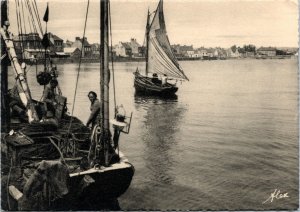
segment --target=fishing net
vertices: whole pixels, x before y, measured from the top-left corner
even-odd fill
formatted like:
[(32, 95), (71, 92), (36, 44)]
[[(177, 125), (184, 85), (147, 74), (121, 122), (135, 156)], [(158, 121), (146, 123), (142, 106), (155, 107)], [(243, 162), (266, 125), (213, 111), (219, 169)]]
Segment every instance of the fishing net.
[(69, 177), (68, 168), (62, 162), (58, 161), (47, 161), (43, 160), (45, 161), (40, 162), (37, 168), (29, 178), (26, 183), (23, 190), (23, 195), (19, 201), (19, 210), (38, 210), (36, 211), (45, 210), (50, 210), (54, 204), (56, 200), (61, 198), (68, 193), (67, 181)]

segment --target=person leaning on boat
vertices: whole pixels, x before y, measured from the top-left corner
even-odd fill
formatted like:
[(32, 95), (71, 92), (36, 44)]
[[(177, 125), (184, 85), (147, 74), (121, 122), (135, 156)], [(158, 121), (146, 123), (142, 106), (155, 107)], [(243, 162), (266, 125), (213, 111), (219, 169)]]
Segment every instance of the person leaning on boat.
[(90, 107), (91, 113), (87, 121), (86, 126), (89, 127), (91, 125), (92, 128), (96, 125), (100, 117), (100, 106), (101, 108), (100, 102), (97, 98), (97, 94), (93, 91), (91, 91), (88, 93), (88, 97), (91, 103), (91, 105)]

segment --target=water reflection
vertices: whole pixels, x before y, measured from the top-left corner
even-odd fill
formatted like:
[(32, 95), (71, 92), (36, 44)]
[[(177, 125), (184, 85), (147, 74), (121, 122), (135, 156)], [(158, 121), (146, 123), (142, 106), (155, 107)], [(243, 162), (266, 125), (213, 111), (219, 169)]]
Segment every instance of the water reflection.
[(176, 139), (176, 132), (178, 132), (180, 124), (180, 120), (185, 110), (178, 105), (177, 98), (168, 98), (170, 99), (163, 98), (135, 95), (135, 106), (137, 110), (144, 110), (144, 116), (142, 122), (143, 125), (142, 140), (145, 146), (143, 154), (145, 165), (146, 174), (149, 180), (148, 185), (155, 187), (159, 185), (164, 186), (172, 184), (174, 180), (173, 168), (176, 161), (176, 155), (173, 150), (178, 145), (178, 139)]
[(135, 92), (134, 97), (135, 95), (135, 100), (137, 103), (142, 100), (157, 100), (168, 101), (166, 102), (171, 101), (177, 101), (178, 97), (176, 94), (171, 94), (167, 96), (162, 96), (150, 95), (146, 95), (142, 93), (138, 92)]

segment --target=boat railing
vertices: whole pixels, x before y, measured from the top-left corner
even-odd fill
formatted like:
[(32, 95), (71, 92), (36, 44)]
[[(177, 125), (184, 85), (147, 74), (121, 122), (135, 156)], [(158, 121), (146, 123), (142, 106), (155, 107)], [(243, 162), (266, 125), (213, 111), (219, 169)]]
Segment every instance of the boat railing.
[(116, 118), (110, 121), (114, 128), (126, 134), (129, 134), (130, 130), (131, 122), (133, 113), (131, 112), (130, 116), (123, 116), (124, 118), (123, 120), (119, 120)]

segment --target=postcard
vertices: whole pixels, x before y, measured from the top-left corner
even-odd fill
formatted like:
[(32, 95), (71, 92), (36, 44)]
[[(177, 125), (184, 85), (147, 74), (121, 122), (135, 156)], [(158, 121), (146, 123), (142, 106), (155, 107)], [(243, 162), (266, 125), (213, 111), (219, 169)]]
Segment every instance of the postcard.
[(295, 0), (103, 0), (50, 0), (46, 1), (26, 0), (1, 0), (1, 206), (2, 210), (53, 211), (119, 210), (130, 211), (168, 210), (197, 211), (252, 211), (297, 210), (299, 206), (299, 35), (299, 3)]

